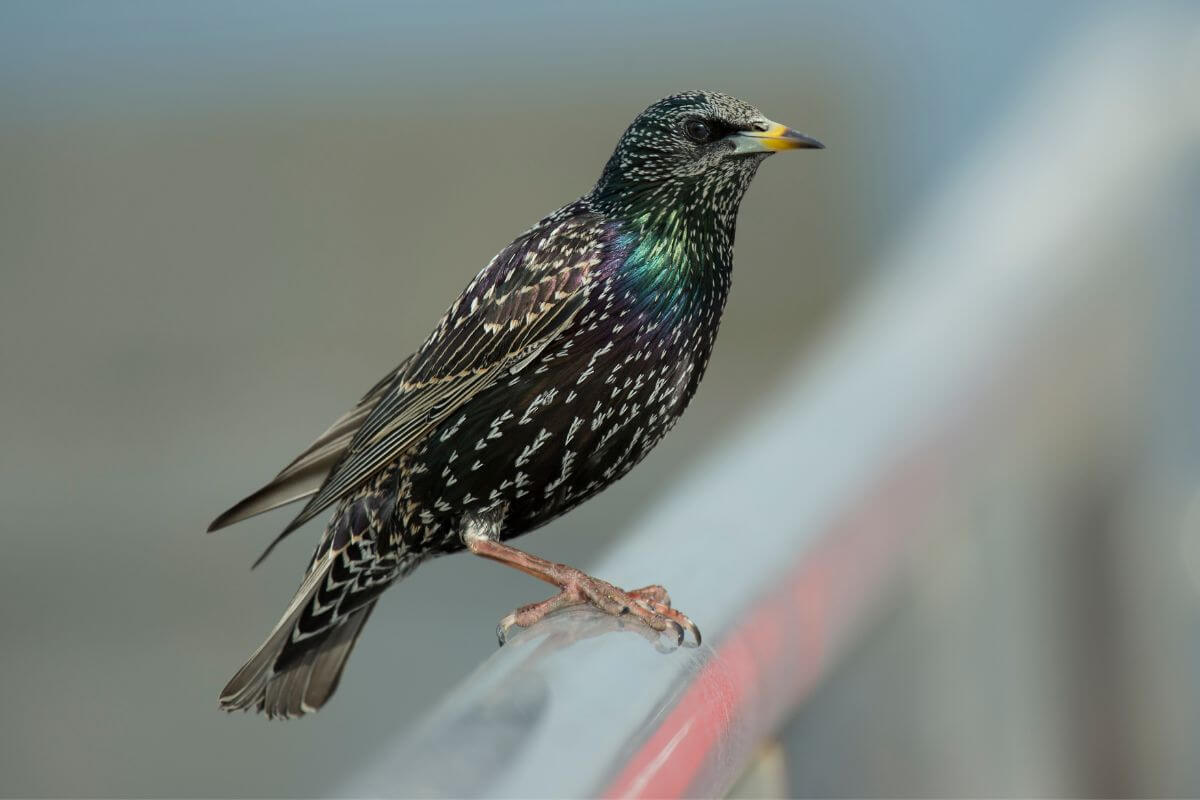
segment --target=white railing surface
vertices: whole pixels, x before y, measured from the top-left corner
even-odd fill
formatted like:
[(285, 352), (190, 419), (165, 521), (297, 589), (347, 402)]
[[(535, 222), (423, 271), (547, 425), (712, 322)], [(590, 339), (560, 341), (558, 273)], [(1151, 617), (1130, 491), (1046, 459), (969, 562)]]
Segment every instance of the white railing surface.
[(1142, 324), (1145, 308), (1124, 313), (1115, 274), (1134, 267), (1155, 281), (1156, 264), (1117, 264), (1105, 250), (1172, 200), (1173, 175), (1200, 155), (1200, 31), (1125, 15), (1091, 32), (1070, 48), (966, 162), (877, 271), (877, 281), (732, 444), (708, 456), (591, 572), (627, 586), (661, 582), (706, 634), (704, 646), (676, 648), (646, 638), (637, 627), (585, 611), (565, 612), (511, 638), (417, 726), (385, 742), (337, 793), (364, 796), (716, 796), (728, 790), (758, 743), (803, 699), (884, 599), (910, 545), (928, 526), (984, 448), (1001, 446), (1011, 399), (1078, 358), (1090, 337), (1062, 335), (1067, 328)]

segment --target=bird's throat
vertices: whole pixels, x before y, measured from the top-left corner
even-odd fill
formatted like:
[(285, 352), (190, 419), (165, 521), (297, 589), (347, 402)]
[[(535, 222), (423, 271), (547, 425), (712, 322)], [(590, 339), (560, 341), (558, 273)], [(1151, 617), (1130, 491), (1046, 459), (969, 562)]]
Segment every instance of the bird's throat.
[(702, 288), (726, 274), (731, 266), (735, 223), (734, 217), (723, 218), (708, 208), (677, 206), (651, 208), (635, 216), (628, 224), (630, 250), (624, 267), (638, 276), (645, 285), (663, 288)]

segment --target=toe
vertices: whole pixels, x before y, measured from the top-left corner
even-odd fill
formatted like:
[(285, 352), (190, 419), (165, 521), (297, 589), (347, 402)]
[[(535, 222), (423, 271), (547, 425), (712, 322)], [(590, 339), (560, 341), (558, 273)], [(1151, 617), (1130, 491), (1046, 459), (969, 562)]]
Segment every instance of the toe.
[(671, 599), (669, 594), (662, 585), (652, 584), (629, 592), (630, 595), (659, 604), (669, 607), (671, 606)]

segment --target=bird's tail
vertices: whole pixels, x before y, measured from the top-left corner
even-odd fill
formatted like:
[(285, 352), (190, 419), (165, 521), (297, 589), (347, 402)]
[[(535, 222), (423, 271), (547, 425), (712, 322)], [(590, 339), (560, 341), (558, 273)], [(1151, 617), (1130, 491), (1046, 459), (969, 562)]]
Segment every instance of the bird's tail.
[(318, 635), (297, 641), (294, 635), (320, 584), (306, 591), (303, 585), (288, 611), (265, 641), (225, 686), (220, 695), (220, 707), (226, 711), (253, 710), (263, 712), (270, 718), (292, 718), (318, 710), (335, 691), (349, 655), (376, 602), (372, 599), (349, 613)]

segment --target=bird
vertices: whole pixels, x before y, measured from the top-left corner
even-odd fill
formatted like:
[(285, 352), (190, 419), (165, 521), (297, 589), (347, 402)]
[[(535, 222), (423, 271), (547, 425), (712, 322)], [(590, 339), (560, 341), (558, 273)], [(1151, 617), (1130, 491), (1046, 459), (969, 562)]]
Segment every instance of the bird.
[(630, 590), (515, 548), (508, 541), (549, 522), (610, 486), (646, 456), (682, 416), (706, 370), (731, 284), (735, 228), (740, 204), (762, 161), (778, 151), (824, 148), (819, 141), (769, 119), (747, 102), (716, 91), (684, 91), (652, 103), (625, 129), (592, 190), (537, 222), (496, 255), (465, 288), (417, 350), (386, 375), (271, 481), (217, 517), (209, 532), (290, 503), (307, 502), (258, 560), (298, 527), (334, 507), (299, 587), (273, 631), (220, 692), (219, 707), (286, 719), (317, 711), (328, 701), (380, 594), (431, 557), (465, 550), (525, 572), (557, 588), (556, 595), (513, 611), (496, 628), (501, 646), (514, 628), (527, 628), (555, 610), (584, 604), (635, 620), (683, 645), (687, 633), (700, 644), (700, 628), (672, 606), (668, 592), (658, 584)]

